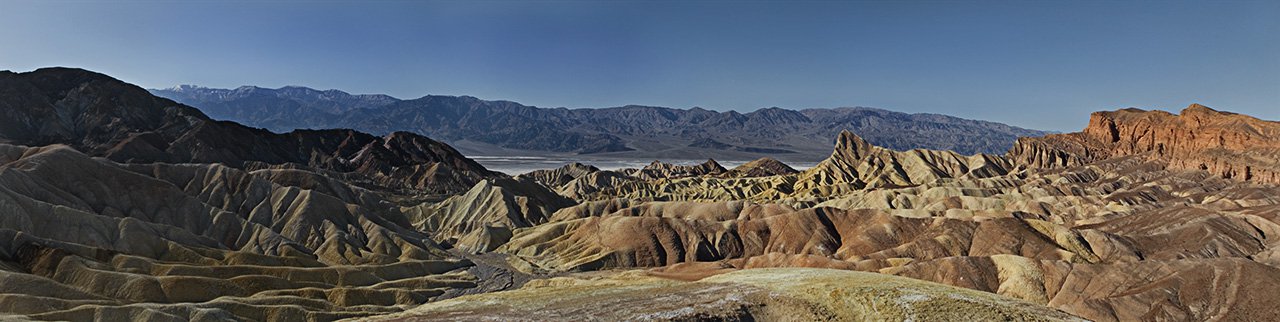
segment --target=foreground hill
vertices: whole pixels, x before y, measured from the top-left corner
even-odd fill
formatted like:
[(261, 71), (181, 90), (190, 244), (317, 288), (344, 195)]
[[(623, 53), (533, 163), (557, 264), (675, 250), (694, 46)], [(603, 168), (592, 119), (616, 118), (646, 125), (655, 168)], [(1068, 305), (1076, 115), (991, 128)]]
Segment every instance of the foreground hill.
[(594, 153), (609, 156), (637, 158), (714, 158), (752, 159), (764, 156), (794, 160), (818, 160), (828, 150), (830, 139), (842, 130), (851, 130), (874, 144), (900, 150), (920, 148), (953, 150), (962, 153), (1000, 153), (1008, 149), (1017, 137), (1042, 135), (1046, 133), (997, 123), (969, 120), (934, 114), (909, 114), (869, 108), (850, 108), (793, 110), (769, 108), (748, 113), (718, 112), (697, 108), (685, 110), (660, 107), (634, 106), (594, 109), (537, 108), (507, 101), (487, 101), (472, 97), (430, 96), (409, 100), (398, 100), (382, 95), (353, 95), (334, 90), (320, 91), (298, 87), (271, 89), (245, 86), (234, 90), (180, 86), (168, 89), (154, 89), (152, 93), (200, 108), (214, 117), (281, 132), (301, 128), (349, 127), (372, 133), (408, 131), (439, 138), (468, 150), (487, 155), (514, 153), (532, 154), (561, 152)]
[(415, 205), (466, 191), (478, 183), (506, 178), (479, 165), (443, 143), (403, 131), (379, 137), (350, 130), (306, 130), (280, 134), (210, 119), (196, 109), (151, 95), (140, 88), (100, 74), (77, 69), (51, 68), (24, 73), (0, 72), (0, 226), (0, 313), (42, 320), (328, 320), (401, 311), (405, 307), (472, 289), (501, 289), (512, 284), (493, 284), (471, 271), (502, 271), (454, 255), (424, 232), (414, 228), (398, 205)]

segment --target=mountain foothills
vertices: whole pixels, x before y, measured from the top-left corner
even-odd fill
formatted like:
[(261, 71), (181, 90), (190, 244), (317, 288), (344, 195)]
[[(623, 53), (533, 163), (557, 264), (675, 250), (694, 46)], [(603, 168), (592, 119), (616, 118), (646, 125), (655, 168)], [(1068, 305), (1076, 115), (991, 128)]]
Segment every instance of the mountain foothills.
[[(746, 114), (639, 107), (592, 110), (546, 109), (460, 97), (430, 97), (414, 100), (298, 88), (217, 90), (186, 87), (173, 90), (205, 104), (206, 113), (104, 75), (79, 69), (49, 68), (24, 73), (0, 72), (0, 320), (217, 320), (326, 321), (350, 318), (373, 320), (963, 320), (1100, 321), (1271, 320), (1280, 301), (1280, 164), (1280, 123), (1193, 105), (1178, 114), (1132, 109), (1094, 113), (1082, 132), (1044, 135), (990, 123), (861, 109), (787, 111), (772, 108)], [(413, 132), (502, 147), (518, 137), (540, 138), (520, 149), (612, 153), (678, 137), (704, 151), (742, 152), (746, 149), (782, 149), (763, 140), (800, 146), (825, 145), (827, 158), (801, 171), (765, 157), (730, 169), (713, 160), (689, 166), (655, 162), (637, 169), (605, 170), (579, 163), (512, 176), (488, 170), (448, 145)], [(361, 130), (297, 130), (275, 133), (213, 118), (243, 118), (275, 130), (349, 123)], [(954, 150), (908, 149), (931, 139)]]
[(646, 106), (630, 106), (596, 109), (537, 108), (507, 101), (488, 101), (466, 96), (426, 96), (418, 99), (400, 100), (383, 95), (352, 95), (336, 90), (320, 91), (302, 87), (271, 89), (248, 86), (232, 89), (216, 89), (186, 85), (167, 89), (150, 90), (154, 94), (199, 108), (213, 117), (280, 132), (306, 128), (352, 128), (369, 133), (414, 132), (446, 141), (468, 152), (486, 155), (538, 155), (564, 153), (593, 154), (606, 157), (649, 158), (732, 158), (742, 160), (767, 156), (789, 160), (817, 161), (829, 151), (831, 138), (846, 128), (878, 145), (901, 150), (920, 148), (953, 150), (962, 153), (1003, 153), (1020, 136), (1039, 136), (1047, 133), (990, 122), (969, 120), (934, 114), (908, 114), (868, 108), (807, 109), (797, 111), (777, 108), (761, 109), (750, 113), (718, 112), (697, 108), (686, 110)]

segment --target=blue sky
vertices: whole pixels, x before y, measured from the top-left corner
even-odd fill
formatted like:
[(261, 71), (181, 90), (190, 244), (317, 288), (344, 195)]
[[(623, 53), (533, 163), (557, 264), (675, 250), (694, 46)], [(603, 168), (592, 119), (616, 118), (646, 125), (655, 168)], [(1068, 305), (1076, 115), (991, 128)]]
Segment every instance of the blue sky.
[(868, 106), (908, 112), (940, 113), (1048, 130), (1074, 131), (1086, 124), (1088, 111), (1131, 107), (1178, 110), (1193, 102), (1273, 120), (1280, 119), (1280, 1), (1035, 1), (699, 2), (677, 1), (643, 2), (496, 2), (181, 2), (9, 1), (0, 1), (0, 69), (26, 71), (45, 66), (70, 66), (96, 70), (151, 89), (185, 83), (214, 87), (299, 85), (414, 98), (427, 94), (470, 95), (488, 99), (505, 99), (542, 107), (605, 107), (632, 104), (747, 111), (773, 106), (790, 108)]

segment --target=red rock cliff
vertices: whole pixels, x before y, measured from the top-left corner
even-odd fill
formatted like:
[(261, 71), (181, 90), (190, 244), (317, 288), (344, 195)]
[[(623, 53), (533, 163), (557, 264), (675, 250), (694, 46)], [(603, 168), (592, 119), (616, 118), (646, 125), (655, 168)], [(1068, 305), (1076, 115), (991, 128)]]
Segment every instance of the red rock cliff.
[(1202, 169), (1226, 178), (1280, 184), (1280, 122), (1267, 121), (1244, 115), (1219, 111), (1197, 104), (1192, 104), (1177, 115), (1166, 112), (1131, 109), (1093, 113), (1087, 127), (1081, 132), (1051, 135), (1034, 138), (1020, 138), (1008, 155), (1015, 163), (1030, 167), (1059, 167), (1080, 165), (1112, 157), (1135, 155), (1166, 161), (1170, 167), (1180, 169)]

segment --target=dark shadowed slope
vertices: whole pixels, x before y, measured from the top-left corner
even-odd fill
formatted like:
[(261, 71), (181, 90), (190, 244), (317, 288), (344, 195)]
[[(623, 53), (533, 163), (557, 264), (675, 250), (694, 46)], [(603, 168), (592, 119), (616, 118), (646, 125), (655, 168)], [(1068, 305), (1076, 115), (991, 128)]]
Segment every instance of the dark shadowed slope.
[(143, 89), (101, 74), (78, 69), (47, 68), (27, 73), (0, 72), (0, 142), (33, 146), (67, 144), (87, 154), (124, 162), (177, 162), (220, 163), (241, 168), (286, 167), (305, 167), (363, 177), (361, 183), (383, 187), (432, 193), (450, 193), (464, 191), (481, 179), (500, 176), (465, 157), (447, 145), (416, 134), (396, 132), (380, 137), (351, 130), (302, 130), (279, 134), (224, 121), (214, 121), (196, 109), (154, 96)]

